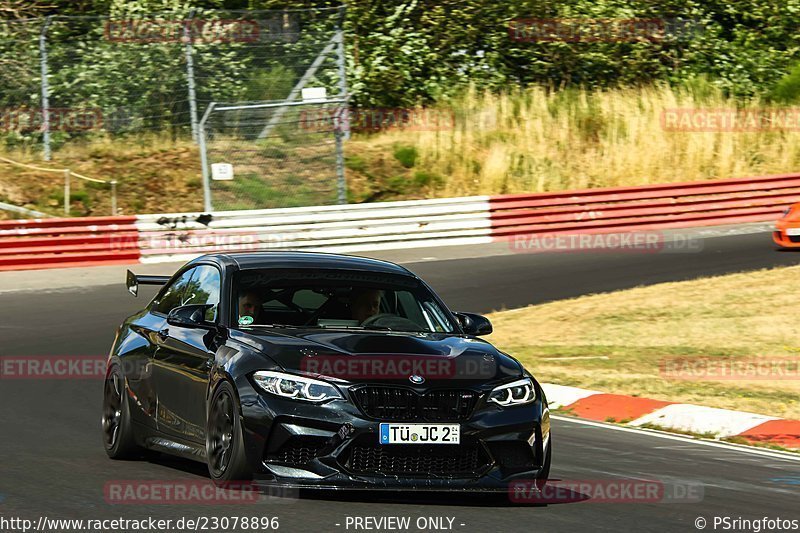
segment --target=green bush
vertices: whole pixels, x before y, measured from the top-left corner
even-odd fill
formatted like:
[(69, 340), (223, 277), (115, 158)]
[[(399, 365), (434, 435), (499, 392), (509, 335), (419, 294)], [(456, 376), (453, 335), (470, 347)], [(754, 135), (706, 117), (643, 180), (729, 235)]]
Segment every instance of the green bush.
[(409, 181), (403, 176), (393, 176), (387, 180), (387, 189), (393, 193), (401, 194), (407, 191), (409, 185)]
[(787, 74), (782, 78), (779, 81), (770, 93), (770, 97), (777, 102), (788, 104), (793, 104), (800, 101), (800, 64), (798, 64)]
[(403, 145), (395, 147), (393, 155), (398, 162), (406, 168), (411, 168), (415, 166), (418, 155), (416, 147)]
[(355, 171), (364, 171), (367, 165), (365, 160), (361, 157), (356, 155), (350, 156), (345, 156), (345, 166), (349, 169)]
[(413, 176), (414, 185), (420, 188), (425, 187), (438, 187), (444, 183), (444, 178), (434, 173), (423, 171), (416, 171)]

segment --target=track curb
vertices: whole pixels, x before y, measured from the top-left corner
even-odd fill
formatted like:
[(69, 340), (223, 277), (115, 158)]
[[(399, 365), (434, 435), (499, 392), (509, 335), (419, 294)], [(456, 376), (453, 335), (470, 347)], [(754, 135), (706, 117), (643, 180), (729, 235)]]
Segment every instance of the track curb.
[(715, 408), (704, 406), (663, 401), (552, 384), (541, 384), (551, 408), (561, 409), (581, 418), (602, 422), (614, 422), (636, 427), (656, 427), (686, 433), (712, 435), (716, 439), (739, 437), (748, 442), (756, 444), (772, 444), (794, 449), (800, 449), (800, 420), (793, 420), (747, 412)]

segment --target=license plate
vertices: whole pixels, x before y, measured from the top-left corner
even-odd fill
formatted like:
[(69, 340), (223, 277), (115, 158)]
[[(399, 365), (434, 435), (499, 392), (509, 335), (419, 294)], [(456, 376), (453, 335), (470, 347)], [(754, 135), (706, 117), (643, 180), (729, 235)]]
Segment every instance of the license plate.
[(786, 231), (787, 236), (800, 236), (800, 228), (787, 228)]
[(380, 444), (460, 444), (460, 425), (456, 424), (406, 424), (380, 423), (379, 440)]

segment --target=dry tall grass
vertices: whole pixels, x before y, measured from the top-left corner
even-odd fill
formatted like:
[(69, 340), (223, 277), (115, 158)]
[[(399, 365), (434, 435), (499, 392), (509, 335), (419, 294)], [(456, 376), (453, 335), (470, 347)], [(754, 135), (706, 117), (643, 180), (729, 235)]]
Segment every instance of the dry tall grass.
[[(800, 419), (800, 378), (798, 374), (800, 329), (792, 313), (800, 267), (794, 266), (649, 286), (555, 302), (490, 314), (495, 331), (488, 339), (517, 358), (543, 382), (570, 385), (612, 393), (629, 394), (670, 401), (691, 403)], [(721, 368), (739, 361), (744, 365), (758, 362), (764, 367), (743, 376), (761, 376), (756, 379), (716, 379), (714, 374), (671, 376), (664, 373), (662, 365), (674, 360), (693, 361), (702, 367), (702, 360), (710, 361), (710, 368)]]
[(455, 117), (455, 127), (429, 131), (396, 130), (373, 136), (363, 144), (377, 146), (401, 143), (415, 146), (419, 153), (418, 168), (443, 176), (445, 184), (436, 191), (437, 196), (529, 192), (698, 180), (787, 172), (800, 167), (800, 134), (797, 130), (742, 132), (669, 132), (662, 124), (663, 110), (678, 108), (763, 110), (758, 100), (746, 103), (728, 98), (710, 88), (690, 91), (661, 86), (593, 92), (576, 90), (553, 92), (537, 87), (498, 94), (469, 92), (451, 104)]
[[(670, 109), (760, 109), (760, 101), (744, 102), (728, 98), (708, 85), (679, 90), (665, 85), (600, 91), (549, 91), (539, 86), (496, 94), (470, 91), (433, 112), (422, 112), (419, 116), (439, 118), (439, 128), (423, 129), (394, 129), (375, 134), (355, 134), (346, 146), (348, 191), (352, 202), (548, 191), (698, 180), (790, 172), (800, 168), (799, 128), (750, 132), (670, 132), (661, 125), (664, 111)], [(120, 184), (120, 206), (125, 213), (197, 209), (202, 202), (199, 157), (189, 138), (172, 139), (168, 135), (153, 133), (123, 139), (100, 138), (88, 143), (72, 141), (56, 148), (53, 164), (104, 179), (116, 179)], [(0, 176), (0, 200), (45, 210), (58, 210), (62, 178), (57, 175), (38, 175), (4, 167)], [(41, 163), (41, 146), (24, 149), (0, 149), (4, 155), (26, 162)], [(89, 190), (90, 204), (84, 213), (108, 212), (108, 192)], [(414, 148), (413, 164), (398, 159), (398, 151)], [(454, 116), (453, 126), (446, 126), (442, 116)]]

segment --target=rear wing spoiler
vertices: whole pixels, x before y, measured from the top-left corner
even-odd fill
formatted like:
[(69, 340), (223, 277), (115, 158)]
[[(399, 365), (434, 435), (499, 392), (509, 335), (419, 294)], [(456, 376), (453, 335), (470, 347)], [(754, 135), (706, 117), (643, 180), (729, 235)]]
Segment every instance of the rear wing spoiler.
[(126, 277), (126, 283), (127, 289), (134, 297), (138, 296), (138, 285), (165, 285), (171, 278), (171, 276), (160, 276), (140, 275), (136, 275), (128, 269)]

